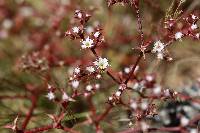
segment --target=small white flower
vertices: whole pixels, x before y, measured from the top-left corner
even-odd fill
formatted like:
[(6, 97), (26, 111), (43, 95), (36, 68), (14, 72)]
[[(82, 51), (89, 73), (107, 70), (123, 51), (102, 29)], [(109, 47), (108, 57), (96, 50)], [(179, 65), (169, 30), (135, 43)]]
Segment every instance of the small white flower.
[(190, 129), (189, 133), (198, 133), (198, 130), (196, 129)]
[(108, 100), (111, 101), (113, 100), (113, 97), (109, 97)]
[(2, 23), (2, 27), (6, 29), (10, 29), (13, 25), (13, 24), (12, 20), (8, 19), (5, 19)]
[(104, 36), (103, 38), (102, 36), (101, 41), (104, 42), (105, 40)]
[(76, 8), (75, 13), (79, 13), (80, 11), (81, 10), (77, 9)]
[(86, 28), (86, 32), (89, 34), (93, 32), (94, 30), (95, 29), (91, 26), (89, 26)]
[(197, 33), (196, 36), (199, 40), (200, 37), (200, 33)]
[(87, 69), (86, 70), (91, 73), (93, 73), (95, 70), (93, 66), (89, 66), (85, 68)]
[(76, 88), (74, 89), (78, 88), (79, 84), (79, 81), (75, 80), (73, 82), (72, 80), (72, 84), (71, 82), (73, 88)]
[(134, 125), (132, 124), (134, 123), (130, 121), (128, 124), (130, 126)]
[(187, 118), (183, 116), (183, 118), (182, 116), (180, 121), (182, 126), (184, 126), (188, 125), (190, 120)]
[(146, 102), (142, 102), (141, 104), (141, 108), (142, 110), (146, 110), (148, 107), (148, 103)]
[(49, 84), (47, 85), (49, 90), (53, 87)]
[(121, 95), (121, 91), (118, 91), (114, 94), (118, 97)]
[(82, 13), (80, 11), (77, 16), (79, 17), (77, 18), (82, 18)]
[(140, 87), (140, 85), (137, 81), (133, 86), (133, 89), (136, 90)]
[(141, 128), (143, 131), (147, 131), (149, 127), (149, 125), (145, 122), (141, 122)]
[(86, 88), (87, 91), (91, 91), (93, 87), (91, 85), (87, 85)]
[(181, 32), (177, 32), (175, 35), (175, 39), (178, 40), (182, 38), (183, 37), (183, 33)]
[(120, 85), (118, 89), (119, 90), (124, 90), (124, 86), (122, 85)]
[(168, 89), (164, 90), (164, 95), (168, 97), (169, 95), (170, 97), (170, 91), (171, 90)]
[(192, 24), (191, 27), (192, 30), (194, 30), (198, 28), (197, 24)]
[(197, 19), (197, 15), (196, 17), (193, 13), (192, 18), (193, 19)]
[(154, 77), (151, 75), (147, 75), (146, 78), (146, 80), (150, 82), (153, 81)]
[(179, 93), (176, 91), (174, 91), (174, 95), (177, 95)]
[(92, 47), (94, 42), (93, 41), (93, 40), (88, 37), (83, 41), (82, 42), (82, 46), (81, 44), (82, 49), (89, 48), (91, 48)]
[(81, 30), (77, 27), (73, 27), (72, 29), (74, 33), (79, 33), (79, 30)]
[(158, 84), (154, 89), (153, 87), (153, 93), (157, 95), (161, 93), (161, 88)]
[(55, 97), (54, 93), (50, 91), (51, 92), (47, 92), (49, 93), (45, 96), (50, 100), (56, 99), (55, 98)]
[(94, 37), (97, 38), (99, 37), (100, 33), (99, 31), (98, 31), (94, 33)]
[(67, 101), (68, 101), (70, 97), (64, 92), (62, 96), (62, 100)]
[(93, 61), (94, 65), (96, 65), (99, 69), (103, 69), (102, 70), (107, 68), (109, 66), (108, 61), (106, 58), (100, 58), (102, 57), (98, 58), (94, 63)]
[(157, 58), (162, 60), (164, 57), (163, 53), (162, 52), (158, 52), (160, 53), (157, 53)]
[(29, 17), (33, 15), (33, 9), (30, 7), (22, 7), (21, 9), (20, 7), (19, 14), (25, 17)]
[(137, 109), (137, 103), (135, 102), (131, 102), (130, 107), (133, 109)]
[(90, 14), (86, 14), (86, 17), (92, 16)]
[(95, 77), (98, 79), (102, 78), (101, 77), (101, 75), (99, 74)]
[(165, 47), (164, 42), (163, 44), (160, 40), (156, 42), (155, 41), (154, 46), (152, 52), (154, 53), (163, 51), (163, 50)]
[(131, 69), (129, 67), (125, 67), (127, 68), (124, 68), (124, 72), (128, 74), (129, 73)]
[(71, 32), (70, 31), (66, 31), (65, 34), (65, 36), (70, 35), (71, 35)]
[(77, 66), (74, 70), (75, 73), (78, 74), (80, 73), (80, 68), (78, 67)]
[(70, 97), (64, 92), (62, 96), (62, 100), (65, 101), (76, 101)]
[(95, 84), (95, 88), (98, 89), (100, 88), (100, 84)]

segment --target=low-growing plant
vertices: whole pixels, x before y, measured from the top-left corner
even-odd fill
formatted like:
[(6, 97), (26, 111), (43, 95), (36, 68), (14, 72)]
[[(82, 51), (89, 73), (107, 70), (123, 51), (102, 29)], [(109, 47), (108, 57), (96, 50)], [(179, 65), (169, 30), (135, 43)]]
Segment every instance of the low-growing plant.
[[(116, 6), (121, 6), (130, 10), (135, 17), (137, 25), (131, 24), (131, 26), (136, 26), (137, 32), (134, 31), (130, 38), (125, 38), (123, 30), (126, 32), (125, 27), (121, 32), (114, 28), (112, 32), (116, 34), (113, 39), (106, 32), (106, 26), (97, 22), (90, 26), (95, 13), (99, 9), (93, 8), (84, 9), (84, 7), (78, 7), (77, 3), (73, 1), (67, 4), (59, 4), (56, 2), (46, 0), (46, 4), (51, 12), (50, 24), (44, 32), (37, 29), (32, 28), (29, 38), (34, 45), (29, 52), (25, 53), (21, 58), (16, 61), (16, 69), (25, 75), (27, 74), (37, 77), (21, 84), (15, 83), (14, 86), (23, 88), (25, 93), (10, 95), (1, 94), (0, 99), (10, 99), (14, 100), (18, 99), (30, 101), (31, 105), (24, 116), (22, 111), (16, 114), (14, 120), (7, 124), (3, 125), (4, 128), (10, 129), (14, 132), (19, 133), (35, 133), (49, 131), (57, 128), (59, 132), (63, 131), (73, 133), (89, 132), (104, 133), (102, 132), (137, 133), (173, 132), (182, 133), (199, 133), (198, 122), (200, 118), (199, 109), (200, 100), (198, 93), (196, 96), (182, 91), (177, 91), (173, 88), (168, 88), (158, 81), (158, 76), (156, 72), (150, 73), (146, 71), (150, 66), (144, 64), (154, 58), (159, 61), (167, 64), (173, 62), (175, 57), (170, 53), (170, 47), (183, 42), (185, 38), (189, 39), (193, 42), (199, 42), (200, 34), (198, 29), (199, 13), (199, 9), (188, 12), (182, 10), (184, 4), (187, 0), (173, 0), (170, 6), (160, 21), (155, 24), (157, 29), (153, 29), (158, 33), (149, 33), (143, 27), (144, 19), (141, 14), (141, 4), (143, 1), (137, 0), (110, 0), (106, 1), (109, 12)], [(26, 17), (32, 13), (28, 7), (23, 7), (24, 10), (15, 17), (15, 25), (11, 30), (11, 34), (18, 31), (24, 26), (20, 23), (26, 24)], [(35, 118), (37, 113), (47, 114), (42, 116), (51, 120), (47, 125), (40, 123), (37, 127), (27, 128), (32, 120), (41, 121)], [(128, 42), (128, 53), (122, 52), (119, 57), (113, 57), (116, 63), (112, 63), (112, 58), (106, 51), (115, 51), (120, 52), (126, 46), (115, 44), (117, 41)], [(161, 10), (159, 4), (154, 1), (148, 0), (144, 0), (144, 3), (156, 10)], [(198, 89), (200, 81), (197, 80), (195, 87), (190, 89)], [(63, 47), (62, 42), (67, 42), (67, 48)], [(64, 31), (60, 30), (63, 25), (68, 30)], [(40, 18), (41, 23), (49, 23)], [(73, 16), (67, 14), (67, 12), (73, 12)], [(34, 14), (36, 17), (41, 14), (38, 12)], [(5, 3), (1, 5), (8, 10)], [(36, 109), (44, 107), (39, 111)], [(64, 78), (59, 76), (64, 74)], [(117, 115), (116, 119), (113, 114)], [(88, 128), (86, 132), (84, 128)], [(22, 1), (21, 6), (24, 6)], [(121, 57), (123, 54), (124, 60)], [(121, 18), (120, 21), (125, 18)]]

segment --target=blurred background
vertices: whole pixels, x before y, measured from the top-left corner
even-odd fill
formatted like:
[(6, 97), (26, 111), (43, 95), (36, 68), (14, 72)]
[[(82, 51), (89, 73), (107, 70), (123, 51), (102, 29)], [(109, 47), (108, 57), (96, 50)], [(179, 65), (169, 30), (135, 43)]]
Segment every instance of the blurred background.
[[(134, 11), (130, 7), (117, 4), (109, 8), (105, 0), (0, 0), (0, 94), (1, 98), (0, 104), (0, 133), (7, 133), (12, 131), (1, 128), (4, 125), (13, 121), (18, 113), (22, 118), (30, 105), (29, 100), (13, 99), (5, 99), (1, 97), (5, 95), (11, 96), (17, 94), (26, 94), (25, 88), (29, 85), (34, 85), (34, 87), (42, 86), (44, 87), (41, 75), (45, 75), (46, 71), (51, 74), (51, 82), (55, 85), (62, 88), (66, 88), (69, 74), (73, 67), (79, 65), (83, 60), (87, 62), (90, 59), (94, 59), (93, 55), (86, 51), (80, 50), (80, 41), (72, 41), (64, 37), (65, 31), (73, 25), (73, 14), (76, 9), (86, 10), (92, 13), (91, 19), (87, 25), (86, 32), (91, 32), (94, 26), (99, 24), (102, 26), (106, 44), (98, 50), (102, 55), (110, 60), (112, 68), (116, 71), (120, 71), (134, 63), (137, 52), (134, 52), (132, 48), (136, 47), (138, 43), (138, 38), (137, 25)], [(168, 49), (170, 54), (174, 60), (170, 62), (157, 60), (153, 55), (148, 56), (141, 64), (139, 70), (139, 74), (150, 73), (156, 73), (158, 82), (167, 87), (177, 90), (200, 95), (200, 91), (197, 87), (198, 79), (200, 82), (200, 42), (185, 38), (181, 42), (177, 42)], [(166, 12), (173, 0), (141, 0), (140, 10), (142, 18), (143, 27), (146, 39), (153, 38), (153, 39), (162, 38), (159, 32), (162, 27)], [(35, 111), (28, 128), (31, 128), (48, 123), (51, 121), (46, 114), (57, 112), (59, 110), (57, 106), (50, 102), (45, 97), (46, 93), (44, 88), (44, 92), (39, 99), (38, 103), (38, 107)], [(125, 124), (119, 120), (125, 115), (117, 108), (109, 117), (114, 121), (112, 126), (106, 123), (101, 123), (105, 128), (105, 132), (109, 133), (119, 131), (126, 128)], [(72, 106), (72, 110), (68, 114), (74, 114), (80, 122), (87, 114), (86, 106), (84, 102), (79, 102)], [(195, 11), (200, 12), (200, 0), (187, 0), (181, 7), (185, 14)], [(43, 61), (39, 70), (31, 69), (24, 71), (26, 62), (26, 57), (31, 55)], [(98, 94), (95, 101), (95, 105), (103, 104), (109, 93), (104, 89), (102, 93)], [(66, 119), (66, 124), (72, 126), (77, 121), (73, 119), (73, 115)], [(93, 132), (90, 126), (85, 126), (80, 128), (84, 133)], [(59, 61), (64, 61), (65, 65), (60, 68)], [(48, 133), (61, 132), (57, 130), (52, 130)], [(101, 81), (103, 88), (106, 88), (105, 82)], [(191, 92), (187, 90), (192, 88), (197, 90)], [(110, 85), (112, 91), (116, 86)], [(83, 106), (78, 110), (75, 109), (81, 105)], [(42, 51), (42, 54), (38, 54), (37, 51)], [(79, 124), (76, 129), (80, 129)], [(50, 65), (48, 61), (52, 61)]]

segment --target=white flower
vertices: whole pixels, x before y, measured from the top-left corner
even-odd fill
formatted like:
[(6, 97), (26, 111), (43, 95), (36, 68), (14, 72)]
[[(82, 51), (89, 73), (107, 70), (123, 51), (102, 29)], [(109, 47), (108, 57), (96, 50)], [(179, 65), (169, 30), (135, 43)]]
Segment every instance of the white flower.
[(129, 73), (131, 69), (129, 67), (125, 67), (127, 68), (124, 68), (124, 72), (128, 74)]
[(193, 13), (192, 18), (193, 19), (197, 19), (197, 15), (196, 17)]
[(194, 30), (198, 28), (197, 24), (192, 24), (191, 27), (192, 30)]
[(182, 126), (184, 126), (188, 125), (190, 120), (189, 119), (185, 117), (181, 117), (181, 120), (180, 121)]
[(113, 97), (109, 97), (108, 100), (111, 101), (113, 100)]
[(196, 129), (190, 129), (189, 133), (198, 133), (198, 130)]
[(95, 88), (98, 89), (100, 88), (100, 84), (95, 84)]
[(142, 110), (146, 110), (148, 107), (148, 103), (146, 102), (142, 102), (141, 104), (141, 108)]
[(81, 30), (77, 27), (73, 27), (72, 29), (74, 33), (79, 33), (79, 30)]
[(141, 123), (141, 128), (143, 131), (147, 131), (149, 127), (149, 125), (145, 122), (141, 122), (140, 125)]
[(80, 68), (78, 67), (77, 66), (74, 70), (75, 73), (78, 74), (80, 73)]
[(164, 95), (168, 97), (169, 95), (170, 97), (170, 91), (171, 90), (168, 89), (164, 90)]
[(92, 47), (94, 42), (93, 41), (93, 40), (88, 37), (83, 41), (82, 42), (82, 46), (81, 44), (82, 49), (89, 48), (91, 48)]
[(160, 53), (157, 53), (157, 58), (162, 60), (164, 57), (163, 53), (162, 52), (158, 52)]
[(101, 75), (99, 74), (95, 77), (98, 79), (102, 78), (101, 77)]
[(130, 106), (132, 109), (136, 109), (137, 107), (137, 103), (135, 102), (131, 102)]
[(81, 10), (77, 9), (76, 8), (75, 13), (79, 13), (80, 11)]
[(99, 37), (100, 33), (99, 31), (98, 31), (94, 33), (94, 37), (97, 38)]
[(77, 16), (79, 17), (77, 18), (82, 18), (82, 13), (80, 11)]
[(114, 94), (118, 97), (121, 95), (121, 91), (118, 91)]
[(87, 91), (91, 91), (93, 87), (91, 85), (87, 85), (86, 88)]
[(19, 14), (25, 17), (28, 17), (33, 15), (33, 9), (30, 7), (22, 7), (21, 9), (20, 7)]
[(49, 93), (45, 96), (50, 100), (53, 100), (55, 97), (54, 93), (50, 91), (51, 92), (47, 92)]
[(79, 84), (79, 81), (75, 80), (73, 82), (72, 80), (72, 84), (71, 82), (73, 88), (76, 88), (74, 89), (78, 88)]
[(5, 19), (2, 23), (2, 27), (6, 29), (10, 29), (13, 25), (13, 24), (12, 20), (8, 19)]
[(62, 100), (65, 101), (76, 101), (70, 97), (64, 92), (62, 96)]
[(183, 37), (183, 33), (181, 32), (177, 32), (175, 35), (175, 39), (177, 40), (182, 38)]
[(155, 41), (154, 46), (152, 52), (154, 53), (163, 51), (163, 50), (165, 46), (164, 47), (164, 42), (163, 44), (160, 40), (156, 42)]
[(140, 87), (139, 83), (137, 82), (133, 85), (133, 89), (136, 90)]
[(154, 89), (153, 87), (153, 93), (157, 95), (161, 93), (161, 88), (158, 84)]
[(86, 28), (86, 32), (89, 34), (93, 32), (94, 30), (95, 29), (91, 26), (89, 26)]
[(95, 65), (100, 69), (105, 69), (109, 66), (108, 61), (106, 58), (100, 58), (102, 57), (98, 58), (94, 63), (93, 61), (94, 65)]
[(147, 75), (146, 78), (146, 80), (150, 82), (153, 81), (154, 77), (151, 75)]
[(88, 17), (92, 15), (86, 14), (86, 17)]
[(120, 85), (118, 89), (119, 90), (124, 90), (125, 88), (125, 86), (124, 85)]
[(95, 70), (93, 66), (89, 66), (85, 68), (87, 69), (86, 70), (91, 73), (93, 73)]
[(53, 87), (49, 84), (47, 85), (49, 90)]
[(199, 40), (200, 37), (200, 33), (197, 33), (196, 36)]
[(68, 101), (70, 97), (64, 92), (62, 96), (62, 100), (67, 101)]
[(130, 126), (134, 125), (132, 124), (134, 123), (130, 121), (128, 124)]
[(65, 36), (70, 35), (71, 35), (71, 32), (70, 31), (66, 31), (65, 34)]

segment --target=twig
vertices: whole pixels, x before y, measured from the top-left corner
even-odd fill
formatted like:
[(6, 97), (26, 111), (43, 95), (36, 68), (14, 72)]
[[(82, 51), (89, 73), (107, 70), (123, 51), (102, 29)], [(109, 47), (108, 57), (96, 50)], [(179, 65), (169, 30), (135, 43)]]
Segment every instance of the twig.
[(29, 110), (29, 112), (28, 112), (24, 121), (22, 125), (22, 130), (26, 129), (27, 126), (33, 114), (33, 112), (36, 106), (37, 100), (36, 96), (33, 94), (31, 98), (32, 105)]

